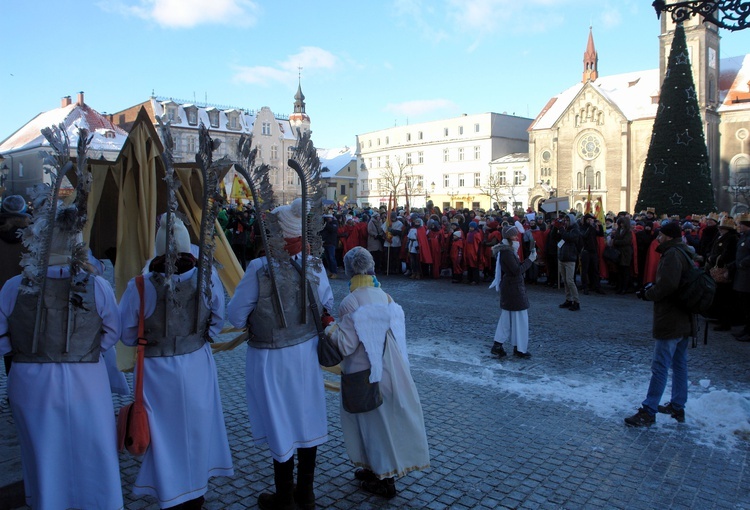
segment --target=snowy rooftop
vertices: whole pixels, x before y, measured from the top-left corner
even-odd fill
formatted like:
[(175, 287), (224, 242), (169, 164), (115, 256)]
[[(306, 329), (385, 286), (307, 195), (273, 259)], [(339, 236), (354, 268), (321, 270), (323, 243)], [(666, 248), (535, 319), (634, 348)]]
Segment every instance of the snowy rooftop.
[[(620, 110), (628, 121), (655, 117), (658, 106), (651, 98), (658, 96), (660, 88), (658, 69), (647, 70), (601, 77), (589, 84)], [(737, 57), (723, 58), (720, 62), (721, 75), (719, 80), (720, 98), (723, 103), (719, 108), (719, 112), (750, 108), (750, 101), (746, 103), (743, 99), (750, 100), (750, 88), (748, 84), (750, 80), (750, 55)], [(579, 82), (551, 99), (540, 113), (530, 129), (534, 130), (551, 128), (567, 110), (586, 84)], [(738, 98), (741, 102), (735, 102)]]
[(0, 153), (7, 153), (50, 146), (48, 142), (41, 133), (42, 128), (63, 124), (69, 136), (71, 149), (75, 149), (78, 141), (78, 127), (85, 127), (94, 135), (90, 147), (90, 151), (110, 151), (119, 152), (127, 137), (127, 133), (115, 125), (105, 116), (94, 110), (85, 104), (72, 103), (72, 104), (45, 112), (38, 115), (0, 144)]
[(354, 159), (356, 159), (354, 148), (344, 147), (345, 148), (327, 149), (317, 149), (317, 154), (320, 159), (322, 168), (327, 168), (328, 170), (327, 175), (334, 175), (349, 164)]
[(511, 153), (491, 161), (491, 164), (514, 163), (523, 162), (529, 162), (529, 153)]

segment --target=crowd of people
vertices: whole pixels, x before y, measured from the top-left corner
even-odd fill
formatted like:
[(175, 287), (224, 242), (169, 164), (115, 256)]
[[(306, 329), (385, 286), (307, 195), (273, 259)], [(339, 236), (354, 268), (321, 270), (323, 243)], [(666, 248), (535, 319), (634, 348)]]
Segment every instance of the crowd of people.
[[(50, 232), (49, 260), (42, 287), (34, 295), (28, 275), (8, 275), (0, 292), (0, 354), (13, 356), (13, 364), (7, 363), (9, 401), (19, 433), (28, 504), (33, 508), (122, 508), (122, 499), (111, 394), (118, 382), (106, 360), (117, 340), (129, 345), (144, 344), (144, 396), (151, 437), (132, 491), (154, 497), (161, 508), (201, 509), (210, 476), (233, 476), (232, 457), (226, 433), (211, 342), (223, 328), (225, 315), (233, 326), (249, 331), (246, 359), (246, 398), (254, 441), (271, 451), (276, 492), (259, 494), (258, 505), (264, 509), (315, 508), (314, 484), (317, 448), (327, 440), (326, 401), (317, 348), (320, 341), (330, 341), (342, 356), (341, 422), (347, 454), (357, 469), (353, 474), (363, 490), (389, 499), (397, 494), (396, 479), (430, 464), (420, 398), (409, 371), (403, 311), (383, 289), (376, 275), (399, 275), (413, 279), (451, 278), (452, 283), (474, 285), (488, 281), (500, 294), (500, 316), (490, 353), (503, 358), (508, 342), (515, 357), (530, 358), (527, 285), (549, 285), (566, 289), (561, 309), (581, 311), (578, 277), (582, 294), (603, 294), (603, 280), (618, 294), (635, 293), (639, 298), (654, 301), (655, 352), (648, 395), (639, 412), (625, 420), (629, 426), (649, 426), (659, 411), (684, 422), (687, 338), (695, 333), (694, 316), (673, 303), (686, 270), (700, 266), (715, 279), (718, 291), (709, 315), (721, 331), (741, 324), (736, 340), (750, 343), (750, 214), (657, 219), (654, 212), (607, 214), (603, 221), (591, 214), (440, 210), (430, 204), (425, 209), (328, 209), (323, 216), (323, 264), (303, 251), (300, 199), (266, 212), (280, 225), (285, 253), (272, 262), (259, 240), (264, 221), (253, 209), (222, 208), (218, 219), (246, 272), (225, 308), (223, 287), (213, 268), (202, 289), (197, 253), (183, 222), (173, 215), (171, 241), (167, 241), (165, 217), (160, 218), (154, 256), (129, 284), (118, 303), (94, 256), (82, 261), (81, 231), (70, 230), (76, 216), (75, 206), (62, 206)], [(6, 261), (20, 256), (19, 242), (32, 220), (22, 197), (7, 197), (2, 204), (0, 231)], [(349, 281), (349, 295), (340, 303), (337, 321), (330, 315), (335, 305), (329, 279), (338, 277), (340, 266)], [(672, 401), (660, 404), (670, 366), (673, 370)], [(296, 289), (307, 266), (307, 289)], [(40, 292), (44, 294), (41, 328), (38, 309)], [(322, 327), (311, 315), (326, 319)]]

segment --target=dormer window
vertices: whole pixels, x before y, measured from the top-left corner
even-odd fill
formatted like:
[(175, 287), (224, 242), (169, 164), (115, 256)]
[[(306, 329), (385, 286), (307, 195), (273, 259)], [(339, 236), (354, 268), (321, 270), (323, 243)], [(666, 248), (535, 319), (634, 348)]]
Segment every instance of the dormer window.
[(262, 122), (262, 135), (270, 136), (271, 134), (271, 123), (269, 122)]
[(219, 126), (219, 117), (220, 111), (214, 108), (212, 108), (207, 111), (209, 119), (210, 126), (214, 128), (218, 128)]
[(114, 139), (115, 137), (115, 132), (112, 130), (105, 130), (104, 133), (104, 137), (110, 139)]
[(189, 125), (194, 126), (198, 124), (198, 108), (194, 105), (183, 105), (183, 109), (184, 109), (186, 113), (187, 119)]

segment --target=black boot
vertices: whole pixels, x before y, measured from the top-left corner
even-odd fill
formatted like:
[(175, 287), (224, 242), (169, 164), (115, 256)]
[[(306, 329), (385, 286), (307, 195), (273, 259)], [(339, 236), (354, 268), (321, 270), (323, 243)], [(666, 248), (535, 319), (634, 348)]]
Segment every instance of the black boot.
[(491, 349), (491, 353), (492, 355), (496, 355), (501, 358), (506, 356), (508, 354), (504, 351), (503, 344), (498, 342), (494, 342), (492, 347)]
[(395, 478), (392, 477), (380, 480), (367, 480), (361, 482), (361, 488), (367, 492), (383, 497), (387, 499), (391, 499), (396, 496), (397, 492), (395, 484)]
[(294, 483), (294, 456), (281, 464), (275, 460), (273, 461), (274, 469), (274, 480), (276, 489), (276, 493), (262, 493), (258, 499), (258, 506), (263, 510), (295, 510), (295, 505), (293, 497)]
[(304, 510), (313, 510), (316, 508), (315, 503), (315, 496), (313, 487), (314, 481), (314, 475), (316, 464), (316, 459), (317, 447), (299, 448), (297, 452), (298, 457), (297, 484), (294, 490), (294, 500), (297, 505)]

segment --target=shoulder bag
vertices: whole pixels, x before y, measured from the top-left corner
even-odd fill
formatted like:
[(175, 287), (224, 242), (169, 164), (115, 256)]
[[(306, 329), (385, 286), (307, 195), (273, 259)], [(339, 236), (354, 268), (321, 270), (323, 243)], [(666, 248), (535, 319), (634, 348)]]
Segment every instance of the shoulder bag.
[(150, 444), (150, 433), (147, 413), (143, 400), (143, 382), (144, 352), (147, 341), (144, 337), (144, 277), (140, 275), (135, 278), (139, 294), (140, 302), (138, 332), (138, 341), (136, 367), (136, 380), (134, 394), (134, 402), (122, 407), (119, 412), (117, 422), (117, 429), (118, 451), (123, 452), (126, 448), (129, 453), (135, 456), (143, 455)]
[(725, 267), (719, 267), (719, 261), (721, 257), (717, 256), (716, 264), (709, 270), (710, 275), (716, 283), (726, 283), (730, 282), (729, 273), (728, 269)]

